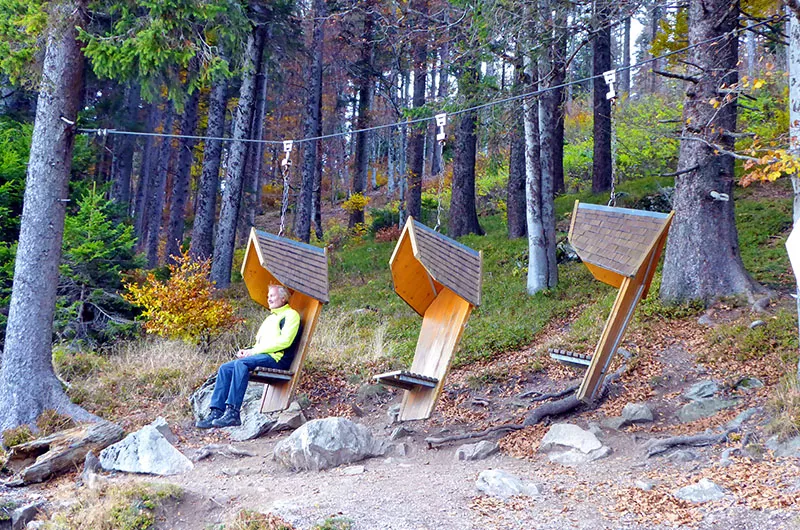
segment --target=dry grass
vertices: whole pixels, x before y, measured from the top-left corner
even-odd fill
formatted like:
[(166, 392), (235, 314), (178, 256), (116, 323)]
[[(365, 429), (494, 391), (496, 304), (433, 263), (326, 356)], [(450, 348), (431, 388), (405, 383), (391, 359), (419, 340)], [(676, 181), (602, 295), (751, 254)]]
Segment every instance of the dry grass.
[(73, 399), (91, 411), (113, 421), (121, 422), (125, 428), (147, 423), (157, 415), (164, 415), (168, 420), (186, 417), (189, 413), (188, 398), (203, 381), (214, 372), (220, 363), (231, 357), (227, 350), (213, 350), (208, 354), (201, 353), (198, 347), (183, 342), (160, 339), (149, 339), (144, 341), (120, 343), (108, 355), (106, 363), (96, 371), (73, 383), (70, 393)]
[(371, 317), (368, 310), (348, 311), (332, 307), (322, 313), (313, 337), (307, 361), (314, 365), (322, 365), (338, 368), (367, 365), (374, 366), (388, 362), (394, 355), (391, 343), (387, 338), (388, 322), (380, 322), (371, 326), (365, 326), (358, 321), (364, 317)]
[(184, 495), (180, 487), (170, 484), (161, 484), (145, 483), (132, 480), (112, 485), (103, 485), (96, 490), (84, 489), (79, 491), (76, 503), (66, 512), (55, 513), (45, 525), (47, 529), (73, 530), (83, 529), (106, 530), (144, 530), (154, 527), (157, 517), (161, 512), (164, 504), (178, 500)]
[(800, 434), (800, 386), (796, 374), (789, 374), (777, 385), (772, 390), (773, 394), (768, 403), (768, 408), (772, 416), (772, 420), (769, 425), (769, 431), (777, 435), (784, 440)]

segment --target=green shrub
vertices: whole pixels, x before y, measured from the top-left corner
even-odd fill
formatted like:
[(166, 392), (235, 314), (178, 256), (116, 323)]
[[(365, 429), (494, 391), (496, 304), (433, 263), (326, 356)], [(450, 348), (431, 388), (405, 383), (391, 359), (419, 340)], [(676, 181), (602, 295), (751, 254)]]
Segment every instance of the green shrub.
[(6, 430), (2, 432), (3, 445), (6, 447), (11, 447), (31, 441), (35, 438), (29, 426), (23, 425), (18, 427)]
[(52, 357), (53, 365), (56, 372), (63, 378), (70, 381), (76, 378), (85, 378), (92, 374), (97, 372), (107, 365), (106, 359), (97, 353), (90, 351), (75, 351), (67, 347), (61, 346), (56, 346), (53, 350)]

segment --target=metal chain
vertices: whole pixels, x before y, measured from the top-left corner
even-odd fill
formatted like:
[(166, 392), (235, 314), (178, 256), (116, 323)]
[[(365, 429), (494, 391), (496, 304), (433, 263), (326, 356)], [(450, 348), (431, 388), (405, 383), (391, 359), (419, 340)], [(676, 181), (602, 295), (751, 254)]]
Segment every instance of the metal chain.
[(611, 98), (610, 120), (611, 126), (611, 185), (610, 196), (608, 206), (612, 207), (616, 207), (617, 194), (615, 189), (616, 179), (617, 153), (617, 142), (616, 127), (614, 119), (614, 112), (617, 100), (616, 96)]
[(288, 209), (289, 197), (289, 170), (292, 164), (288, 163), (282, 165), (283, 183), (283, 190), (281, 211), (280, 220), (280, 226), (278, 234), (279, 238), (283, 236), (285, 229), (285, 220)]
[[(440, 166), (439, 175), (438, 189), (437, 196), (437, 213), (436, 224), (434, 230), (438, 232), (440, 229), (441, 222), (442, 204), (443, 183), (444, 179), (444, 166), (443, 159)], [(440, 140), (440, 144), (443, 152), (445, 142)]]

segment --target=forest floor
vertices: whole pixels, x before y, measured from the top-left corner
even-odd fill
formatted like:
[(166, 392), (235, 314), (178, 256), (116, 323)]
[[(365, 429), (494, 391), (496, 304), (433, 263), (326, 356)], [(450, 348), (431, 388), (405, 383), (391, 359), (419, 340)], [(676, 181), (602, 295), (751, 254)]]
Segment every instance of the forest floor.
[[(244, 510), (272, 514), (297, 528), (410, 529), (520, 529), (685, 528), (720, 529), (800, 528), (800, 467), (796, 458), (776, 458), (765, 447), (768, 419), (767, 404), (789, 366), (775, 358), (737, 360), (736, 344), (710, 341), (708, 330), (720, 323), (775, 319), (775, 304), (767, 314), (751, 315), (750, 309), (716, 305), (702, 324), (696, 319), (654, 321), (629, 333), (622, 346), (633, 354), (626, 371), (602, 405), (593, 410), (579, 410), (553, 421), (573, 423), (585, 429), (600, 423), (599, 439), (612, 450), (609, 457), (570, 468), (550, 461), (536, 448), (549, 426), (539, 425), (499, 437), (501, 452), (481, 461), (458, 461), (455, 453), (461, 442), (430, 448), (425, 437), (475, 431), (505, 423), (519, 423), (536, 404), (519, 396), (527, 391), (553, 392), (573, 384), (582, 373), (553, 362), (543, 352), (569, 330), (571, 317), (551, 323), (528, 348), (452, 371), (434, 415), (429, 420), (405, 423), (411, 434), (397, 441), (407, 444), (407, 454), (368, 459), (350, 466), (319, 472), (289, 472), (272, 459), (273, 447), (289, 433), (272, 434), (234, 445), (255, 455), (242, 458), (215, 456), (197, 462), (193, 471), (174, 477), (104, 475), (103, 481), (118, 484), (129, 480), (177, 484), (184, 492), (181, 500), (160, 512), (157, 527), (167, 529), (238, 528), (230, 523)], [(387, 437), (395, 428), (386, 411), (403, 396), (393, 390), (367, 395), (342, 374), (311, 373), (303, 380), (301, 390), (311, 398), (306, 417), (346, 416), (369, 427), (376, 436)], [(675, 418), (675, 411), (686, 402), (681, 394), (694, 383), (705, 380), (716, 380), (726, 397), (738, 397), (739, 405), (710, 417), (683, 425)], [(755, 407), (759, 410), (726, 444), (695, 448), (680, 447), (661, 456), (647, 457), (646, 441), (673, 435), (717, 431), (742, 411)], [(481, 494), (475, 487), (479, 472), (497, 468), (542, 487), (539, 495), (502, 500)], [(209, 443), (230, 443), (224, 431), (197, 431), (189, 420), (171, 426), (180, 439), (176, 446), (189, 457)], [(653, 411), (656, 421), (616, 430), (601, 426), (603, 419), (616, 416), (628, 402), (646, 402)], [(708, 477), (727, 491), (724, 499), (695, 505), (673, 496), (674, 491)], [(43, 494), (52, 501), (81, 496), (74, 474), (26, 489)], [(765, 387), (738, 391), (734, 383), (745, 376), (758, 377)], [(746, 444), (748, 449), (723, 466), (722, 452)], [(650, 482), (652, 489), (644, 492), (635, 482)], [(276, 526), (254, 526), (246, 528), (280, 528)], [(787, 298), (776, 305), (793, 304)]]

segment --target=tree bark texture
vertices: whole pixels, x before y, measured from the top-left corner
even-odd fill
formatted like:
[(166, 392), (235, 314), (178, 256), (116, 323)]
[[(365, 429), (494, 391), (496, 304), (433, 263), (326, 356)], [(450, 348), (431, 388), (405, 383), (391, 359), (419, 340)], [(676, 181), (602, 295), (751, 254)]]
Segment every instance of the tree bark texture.
[[(264, 150), (264, 142), (248, 143), (245, 168), (244, 208), (243, 222), (238, 231), (240, 243), (244, 243), (249, 236), (250, 228), (255, 225), (255, 216), (260, 207), (261, 185), (261, 174)], [(267, 58), (263, 56), (256, 79), (256, 97), (253, 114), (251, 128), (253, 139), (263, 140), (268, 91)]]
[[(148, 267), (152, 268), (157, 266), (159, 262), (159, 245), (168, 174), (173, 151), (173, 139), (169, 137), (163, 137), (158, 149), (158, 156), (150, 190), (150, 194), (146, 241), (146, 252)], [(167, 102), (164, 116), (163, 129), (164, 134), (172, 134), (175, 114), (172, 102)]]
[[(555, 106), (554, 110), (545, 112), (546, 115), (552, 111), (556, 116), (552, 126), (548, 121), (547, 126), (553, 128), (552, 133), (545, 136), (544, 140), (553, 143), (545, 149), (551, 154), (553, 171), (552, 184), (555, 193), (563, 192), (565, 188), (563, 159), (564, 155), (565, 123), (565, 111), (566, 91), (564, 87), (560, 87), (545, 95), (545, 104), (549, 107)], [(555, 15), (555, 25), (551, 50), (551, 61), (552, 69), (550, 86), (558, 86), (564, 84), (566, 77), (567, 33), (568, 22), (567, 18), (568, 12), (567, 6), (562, 4), (556, 4)]]
[(600, 193), (611, 189), (612, 181), (611, 135), (611, 102), (606, 97), (608, 89), (602, 74), (611, 69), (611, 31), (608, 14), (609, 9), (608, 0), (595, 0), (595, 25), (596, 31), (593, 42), (593, 53), (592, 72), (594, 76), (598, 76), (593, 81), (593, 156), (592, 193)]
[[(190, 251), (191, 258), (198, 260), (203, 260), (211, 257), (213, 252), (213, 238), (220, 165), (222, 152), (222, 142), (218, 140), (205, 140), (204, 156), (198, 190)], [(227, 81), (221, 79), (215, 81), (211, 90), (209, 103), (208, 120), (206, 135), (210, 137), (220, 138), (224, 135), (225, 114), (227, 99)]]
[[(356, 129), (365, 129), (371, 125), (370, 115), (374, 91), (374, 82), (372, 76), (372, 57), (373, 53), (371, 16), (368, 15), (365, 21), (364, 35), (360, 68), (360, 82), (358, 108), (358, 117), (356, 123)], [(371, 134), (367, 132), (358, 132), (355, 139), (355, 161), (351, 191), (355, 194), (364, 193), (366, 189), (369, 157), (368, 150)], [(351, 229), (357, 224), (364, 222), (364, 208), (351, 212), (348, 225)]]
[(227, 288), (230, 282), (236, 231), (243, 185), (243, 168), (246, 151), (246, 144), (243, 140), (248, 138), (255, 98), (255, 81), (257, 66), (261, 59), (259, 54), (263, 51), (264, 31), (257, 28), (252, 31), (248, 38), (246, 55), (246, 62), (242, 76), (240, 95), (233, 128), (233, 140), (230, 150), (220, 214), (214, 245), (211, 278), (218, 288)]
[[(166, 255), (168, 263), (174, 263), (174, 258), (181, 255), (181, 245), (183, 241), (186, 206), (190, 191), (191, 170), (194, 159), (194, 150), (197, 140), (185, 138), (180, 140), (180, 150), (173, 185), (170, 204), (166, 240)], [(189, 136), (195, 135), (198, 119), (199, 91), (194, 91), (187, 99), (181, 121), (181, 134)]]
[(475, 189), (475, 170), (477, 138), (476, 133), (477, 111), (471, 111), (461, 114), (456, 131), (455, 150), (448, 233), (452, 237), (458, 237), (468, 234), (485, 235), (479, 223), (476, 210)]
[[(410, 126), (410, 136), (408, 142), (408, 162), (406, 200), (407, 214), (421, 220), (421, 203), (422, 177), (424, 169), (424, 147), (426, 127), (425, 122)], [(412, 45), (412, 59), (414, 75), (413, 88), (413, 108), (418, 109), (425, 105), (427, 68), (427, 31), (423, 30), (427, 24), (428, 0), (411, 0), (411, 10), (418, 14), (415, 18), (416, 31)]]
[[(738, 23), (738, 3), (727, 0), (690, 0), (688, 19), (690, 44), (726, 36), (711, 46), (699, 46), (691, 50), (689, 62), (703, 71), (693, 72), (700, 80), (687, 86), (682, 119), (684, 123), (679, 152), (678, 171), (683, 172), (676, 177), (673, 204), (675, 215), (669, 232), (660, 295), (666, 302), (700, 299), (708, 302), (720, 296), (745, 295), (752, 301), (762, 290), (745, 271), (740, 255), (734, 215), (734, 158), (722, 151), (733, 151), (733, 139), (724, 134), (736, 130), (736, 101), (734, 96), (720, 91), (722, 85), (731, 86), (737, 82), (738, 36), (734, 31)], [(726, 194), (729, 200), (715, 200), (711, 192)], [(716, 98), (724, 103), (716, 109), (711, 101)]]
[(81, 103), (84, 61), (75, 28), (86, 23), (85, 2), (58, 1), (50, 4), (47, 41), (30, 151), (14, 276), (0, 377), (0, 431), (24, 424), (33, 424), (42, 411), (50, 408), (79, 420), (97, 419), (69, 401), (53, 371), (51, 349), (56, 296), (75, 129), (61, 118), (75, 122)]
[[(314, 9), (310, 64), (310, 70), (308, 78), (304, 131), (306, 137), (317, 137), (322, 135), (322, 94), (323, 84), (322, 75), (324, 44), (324, 34), (325, 4), (324, 0), (314, 0)], [(320, 146), (318, 141), (314, 140), (303, 144), (302, 178), (297, 207), (297, 221), (295, 225), (295, 237), (304, 242), (309, 242), (310, 238), (312, 219), (314, 212), (314, 195), (317, 177), (319, 150)]]
[(522, 113), (518, 113), (515, 117), (511, 136), (509, 160), (509, 176), (507, 186), (507, 216), (508, 238), (513, 239), (526, 236), (527, 230), (525, 188), (526, 179), (524, 122)]
[[(111, 197), (116, 202), (124, 207), (126, 214), (129, 213), (131, 196), (130, 190), (133, 165), (133, 159), (136, 143), (136, 137), (132, 135), (121, 135), (115, 139), (113, 168)], [(139, 120), (140, 88), (138, 83), (130, 83), (125, 90), (125, 102), (124, 106), (125, 118), (123, 125), (126, 130), (139, 130)]]
[[(153, 183), (154, 168), (157, 161), (156, 150), (156, 140), (154, 136), (148, 136), (143, 143), (142, 158), (134, 207), (134, 231), (137, 237), (137, 250), (143, 251), (145, 246), (150, 206), (149, 202)], [(156, 103), (150, 105), (147, 121), (147, 132), (154, 132), (160, 120), (161, 113)]]
[[(449, 39), (445, 39), (439, 49), (440, 65), (438, 72), (438, 78), (437, 96), (440, 101), (444, 101), (447, 95), (448, 85), (448, 72), (450, 60), (449, 45)], [(444, 162), (441, 142), (434, 143), (431, 171), (431, 175), (437, 175), (444, 171)], [(444, 17), (444, 24), (449, 24), (449, 17), (446, 11)]]
[(630, 59), (631, 31), (631, 17), (625, 18), (623, 28), (622, 59), (621, 63), (623, 68), (619, 73), (620, 77), (620, 93), (627, 96), (630, 94), (631, 84)]

